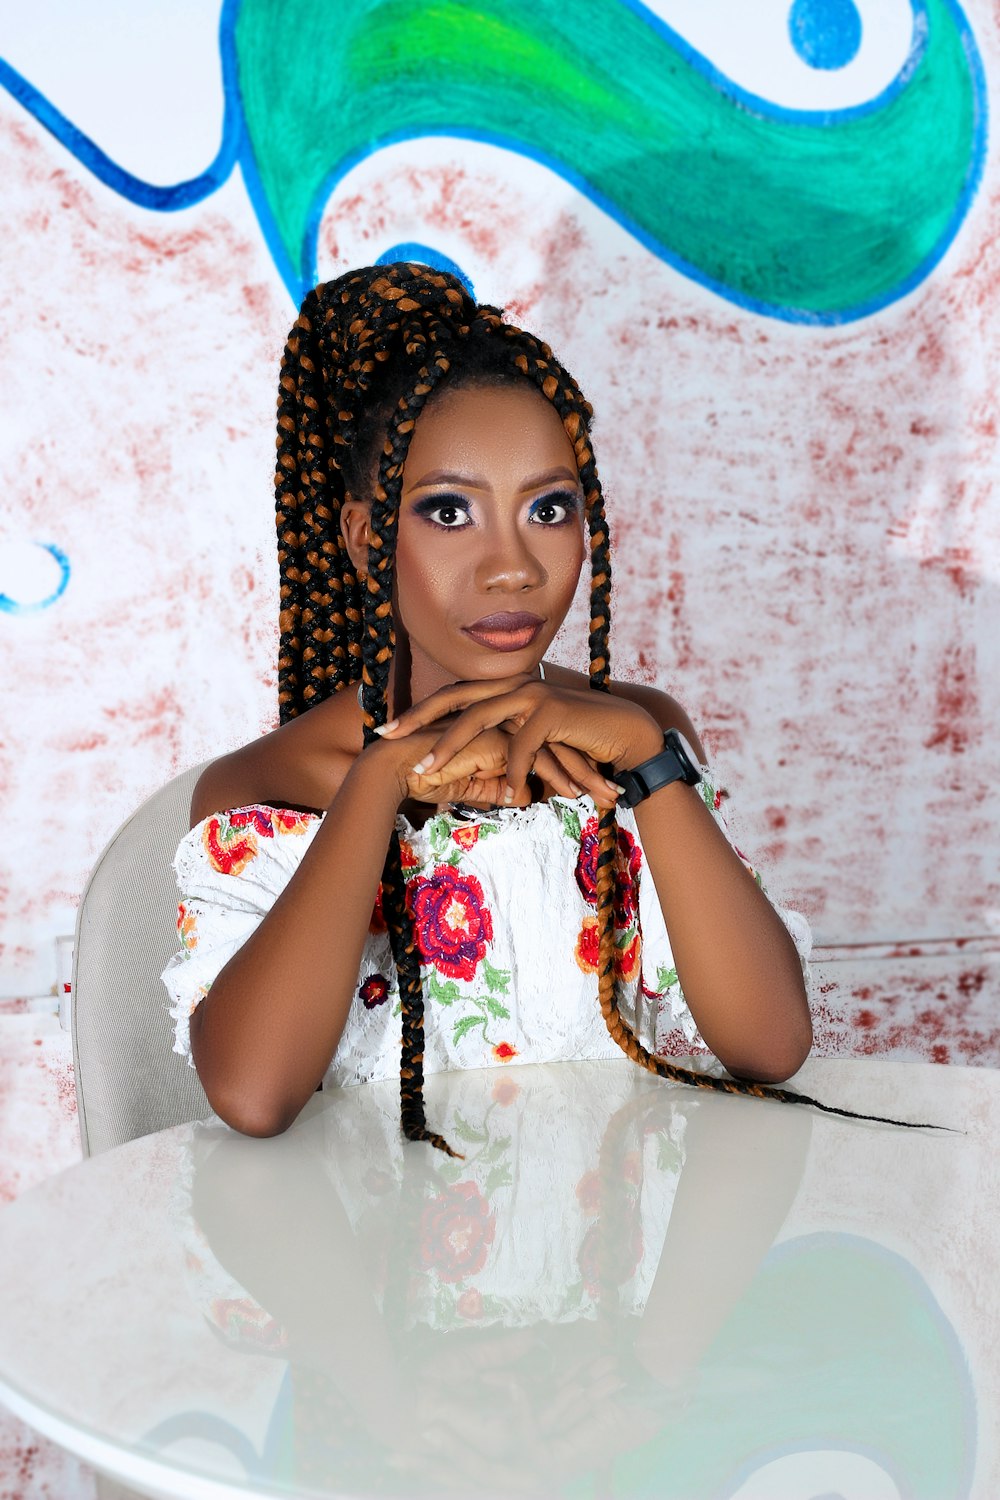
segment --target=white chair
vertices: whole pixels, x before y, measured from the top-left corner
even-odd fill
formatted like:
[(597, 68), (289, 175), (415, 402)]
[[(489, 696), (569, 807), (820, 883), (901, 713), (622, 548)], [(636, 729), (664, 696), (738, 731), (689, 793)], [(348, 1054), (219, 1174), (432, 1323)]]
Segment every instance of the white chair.
[(73, 957), (71, 1024), (76, 1095), (83, 1156), (93, 1155), (145, 1134), (210, 1115), (212, 1111), (194, 1068), (172, 1050), (174, 1022), (169, 1014), (169, 995), (159, 975), (179, 943), (176, 928), (178, 892), (171, 860), (189, 825), (190, 796), (206, 761), (181, 774), (145, 801), (119, 829), (99, 858), (89, 878), (78, 910)]

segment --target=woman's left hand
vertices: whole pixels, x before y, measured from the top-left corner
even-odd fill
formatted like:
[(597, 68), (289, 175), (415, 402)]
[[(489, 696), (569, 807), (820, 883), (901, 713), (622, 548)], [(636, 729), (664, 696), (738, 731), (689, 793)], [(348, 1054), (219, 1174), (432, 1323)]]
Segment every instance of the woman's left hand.
[(559, 687), (526, 673), (505, 678), (452, 683), (430, 695), (377, 732), (394, 743), (419, 728), (431, 726), (446, 715), (456, 715), (419, 763), (421, 776), (449, 782), (448, 765), (453, 756), (482, 730), (498, 726), (509, 734), (504, 801), (509, 804), (524, 795), (527, 777), (538, 757), (541, 769), (554, 761), (568, 779), (606, 805), (611, 785), (595, 766), (608, 763), (614, 771), (628, 769), (655, 755), (662, 748), (663, 730), (644, 708), (622, 697), (586, 689)]

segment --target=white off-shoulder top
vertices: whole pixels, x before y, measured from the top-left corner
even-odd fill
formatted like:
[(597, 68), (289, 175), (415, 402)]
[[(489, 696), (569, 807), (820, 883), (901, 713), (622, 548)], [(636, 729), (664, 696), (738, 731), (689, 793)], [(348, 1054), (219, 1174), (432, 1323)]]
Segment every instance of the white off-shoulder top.
[[(421, 959), (425, 1005), (425, 1072), (574, 1059), (587, 1060), (622, 1056), (608, 1033), (598, 1002), (596, 889), (597, 808), (588, 794), (492, 811), (468, 811), (451, 804), (416, 829), (401, 812), (396, 818), (409, 906)], [(253, 804), (213, 815), (199, 822), (181, 841), (174, 862), (180, 893), (177, 922), (181, 947), (162, 972), (175, 1025), (174, 1049), (191, 1064), (189, 1018), (221, 970), (256, 928), (294, 875), (324, 816)], [(706, 1067), (719, 1067), (699, 1033), (678, 981), (665, 923), (631, 808), (617, 809), (619, 899), (615, 912), (616, 960), (621, 1012), (647, 1048), (663, 1055), (707, 1054)], [(323, 1085), (349, 1085), (398, 1075), (401, 1050), (401, 1015), (396, 970), (382, 913), (380, 888), (369, 926), (348, 1019)], [(807, 978), (812, 939), (808, 921), (799, 913), (774, 906), (795, 941)], [(723, 801), (710, 767), (697, 790), (729, 839)], [(761, 879), (738, 849), (749, 878)], [(722, 911), (705, 920), (725, 922)]]

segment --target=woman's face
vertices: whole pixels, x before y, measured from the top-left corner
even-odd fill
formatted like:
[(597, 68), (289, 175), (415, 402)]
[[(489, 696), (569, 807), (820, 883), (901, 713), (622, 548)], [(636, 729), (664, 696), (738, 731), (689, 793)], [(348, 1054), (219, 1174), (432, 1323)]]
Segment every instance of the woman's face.
[[(416, 424), (404, 469), (397, 539), (394, 620), (408, 639), (411, 665), (410, 696), (415, 703), (449, 681), (496, 678), (536, 669), (570, 608), (585, 557), (583, 497), (572, 444), (552, 403), (526, 383), (497, 386), (480, 385), (441, 393), (430, 400)], [(345, 536), (361, 545), (357, 561), (367, 569), (367, 513), (345, 505)]]

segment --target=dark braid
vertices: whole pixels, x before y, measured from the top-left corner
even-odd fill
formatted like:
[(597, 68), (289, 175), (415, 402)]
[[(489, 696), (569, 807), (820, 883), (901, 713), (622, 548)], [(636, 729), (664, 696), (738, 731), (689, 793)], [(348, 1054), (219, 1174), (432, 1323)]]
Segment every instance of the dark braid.
[[(609, 693), (611, 568), (608, 526), (589, 434), (593, 408), (546, 343), (505, 321), (499, 308), (475, 304), (455, 277), (409, 262), (352, 271), (308, 293), (282, 358), (278, 403), (276, 506), (281, 587), (279, 702), (282, 723), (361, 678), (365, 746), (373, 742), (376, 728), (387, 721), (388, 684), (395, 643), (392, 603), (397, 529), (403, 470), (415, 423), (438, 384), (450, 375), (450, 385), (529, 379), (556, 408), (573, 446), (584, 496), (591, 550), (590, 687)], [(614, 967), (617, 823), (614, 806), (599, 814), (597, 876), (599, 1002), (610, 1036), (633, 1061), (663, 1078), (705, 1089), (812, 1105), (831, 1114), (905, 1125), (916, 1124), (838, 1109), (791, 1091), (745, 1080), (719, 1078), (677, 1066), (645, 1049), (619, 1012)], [(382, 874), (383, 908), (398, 976), (402, 1013), (401, 1114), (404, 1134), (457, 1156), (441, 1136), (427, 1129), (423, 1101), (424, 1006), (419, 953), (407, 901), (398, 832), (392, 831)], [(380, 425), (388, 430), (381, 452), (370, 518), (369, 574), (362, 590), (341, 534), (340, 511), (348, 488), (359, 493), (365, 482), (365, 448)], [(598, 767), (613, 778), (612, 765)]]

